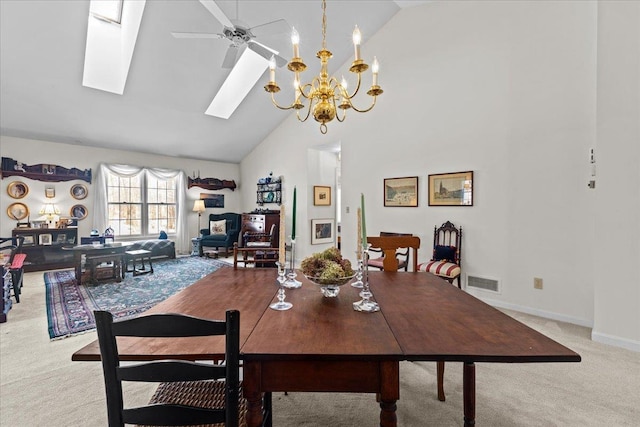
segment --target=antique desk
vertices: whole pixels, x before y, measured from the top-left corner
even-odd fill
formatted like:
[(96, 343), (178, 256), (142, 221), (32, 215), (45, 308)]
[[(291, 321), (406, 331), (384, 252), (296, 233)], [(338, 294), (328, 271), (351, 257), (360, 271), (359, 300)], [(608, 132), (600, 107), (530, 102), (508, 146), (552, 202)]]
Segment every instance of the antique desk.
[[(244, 369), (244, 394), (248, 401), (248, 426), (255, 427), (262, 423), (261, 393), (279, 391), (311, 391), (376, 393), (381, 408), (380, 425), (384, 427), (396, 426), (396, 402), (399, 398), (399, 362), (403, 360), (422, 361), (454, 361), (463, 363), (464, 424), (471, 426), (475, 420), (475, 362), (579, 362), (578, 354), (429, 273), (385, 272), (369, 272), (371, 288), (382, 309), (376, 313), (362, 313), (352, 310), (352, 302), (358, 299), (357, 290), (345, 284), (337, 298), (324, 298), (317, 286), (301, 277), (303, 288), (287, 291), (287, 300), (294, 304), (289, 311), (275, 311), (268, 308), (277, 291), (274, 269), (234, 269), (224, 267), (151, 309), (148, 313), (177, 312), (201, 317), (222, 319), (227, 308), (241, 311), (241, 351)], [(183, 340), (178, 344), (158, 346), (155, 339), (126, 338), (118, 341), (123, 360), (138, 360), (170, 357), (191, 360), (217, 359), (224, 353), (223, 341), (219, 337), (192, 343)], [(72, 361), (99, 361), (99, 349), (96, 341), (74, 353)]]

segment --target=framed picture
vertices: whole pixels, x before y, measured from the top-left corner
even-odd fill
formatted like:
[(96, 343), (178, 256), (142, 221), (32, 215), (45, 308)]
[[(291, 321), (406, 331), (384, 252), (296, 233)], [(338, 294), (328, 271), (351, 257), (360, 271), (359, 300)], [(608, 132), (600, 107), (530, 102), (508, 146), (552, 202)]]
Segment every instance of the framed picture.
[(51, 245), (52, 243), (52, 234), (47, 233), (45, 234), (40, 234), (39, 237), (39, 245)]
[(331, 187), (327, 186), (314, 186), (314, 206), (331, 206)]
[(439, 174), (433, 174), (428, 176), (429, 198), (429, 206), (473, 206), (473, 171)]
[(73, 198), (77, 200), (81, 200), (87, 197), (88, 193), (88, 190), (86, 186), (82, 184), (76, 184), (71, 187), (70, 192)]
[(83, 205), (78, 204), (73, 206), (70, 211), (70, 216), (75, 219), (81, 220), (87, 217), (88, 212), (87, 208)]
[(24, 182), (18, 181), (14, 181), (9, 184), (7, 188), (7, 192), (9, 196), (15, 199), (20, 199), (24, 197), (29, 193), (29, 187)]
[(311, 219), (311, 229), (312, 233), (311, 244), (318, 244), (333, 243), (334, 239), (334, 219)]
[(67, 239), (66, 234), (64, 233), (59, 233), (56, 238), (56, 243), (61, 244), (66, 243)]
[(384, 179), (384, 207), (418, 207), (418, 176), (406, 177)]
[(45, 190), (45, 194), (46, 198), (54, 198), (55, 196), (55, 188), (53, 187), (46, 187)]
[(200, 197), (204, 202), (206, 208), (224, 208), (224, 194), (218, 194), (200, 193)]
[(14, 203), (9, 205), (7, 209), (7, 214), (11, 219), (19, 221), (29, 216), (29, 209), (25, 204), (21, 203)]
[(35, 244), (34, 235), (21, 235), (24, 237), (23, 244), (25, 246), (31, 246)]

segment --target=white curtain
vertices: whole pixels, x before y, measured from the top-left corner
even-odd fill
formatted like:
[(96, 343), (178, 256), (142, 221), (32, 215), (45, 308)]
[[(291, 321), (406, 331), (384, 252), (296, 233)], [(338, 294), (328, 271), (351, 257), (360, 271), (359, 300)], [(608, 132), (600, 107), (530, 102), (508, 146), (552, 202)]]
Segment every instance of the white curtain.
[[(129, 177), (136, 175), (142, 172), (164, 180), (172, 178), (176, 179), (177, 192), (176, 196), (177, 214), (176, 235), (174, 240), (177, 253), (188, 253), (190, 250), (190, 240), (187, 225), (186, 184), (186, 177), (184, 171), (155, 168), (144, 168), (135, 166), (114, 164), (108, 164), (100, 163), (96, 176), (96, 191), (94, 199), (93, 218), (93, 228), (99, 230), (105, 230), (108, 226), (107, 181), (107, 171), (120, 176)], [(151, 236), (156, 238), (159, 236)]]

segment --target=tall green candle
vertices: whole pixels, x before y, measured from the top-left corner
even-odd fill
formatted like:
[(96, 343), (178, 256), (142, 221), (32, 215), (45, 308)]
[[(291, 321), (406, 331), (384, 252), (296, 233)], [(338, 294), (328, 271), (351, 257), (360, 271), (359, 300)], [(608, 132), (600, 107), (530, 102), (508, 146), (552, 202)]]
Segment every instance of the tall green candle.
[(362, 239), (362, 245), (365, 249), (367, 245), (367, 234), (366, 230), (365, 213), (365, 206), (364, 195), (365, 194), (361, 193), (361, 214), (362, 220), (361, 218)]
[(296, 192), (296, 188), (294, 185), (293, 199), (293, 203), (292, 224), (292, 230), (291, 239), (295, 241), (296, 233), (296, 211), (297, 201)]

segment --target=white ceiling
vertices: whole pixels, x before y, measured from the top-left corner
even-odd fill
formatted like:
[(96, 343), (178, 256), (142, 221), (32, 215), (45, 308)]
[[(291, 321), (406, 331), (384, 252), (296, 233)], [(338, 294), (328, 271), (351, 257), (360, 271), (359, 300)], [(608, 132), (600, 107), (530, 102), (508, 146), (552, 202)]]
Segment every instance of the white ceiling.
[[(152, 153), (181, 157), (229, 162), (238, 162), (269, 134), (290, 112), (277, 111), (264, 89), (268, 72), (259, 80), (233, 115), (227, 120), (205, 115), (205, 111), (229, 72), (220, 67), (228, 45), (227, 41), (212, 39), (176, 39), (170, 35), (173, 31), (218, 33), (223, 27), (197, 0), (147, 0), (124, 94), (118, 95), (82, 86), (82, 79), (89, 7), (89, 1), (71, 0), (0, 0), (0, 132), (4, 135), (40, 140)], [(329, 71), (335, 71), (353, 52), (350, 35), (355, 23), (360, 27), (365, 41), (390, 19), (400, 8), (419, 4), (425, 1), (359, 0), (327, 1), (327, 46), (334, 54)], [(309, 67), (303, 76), (314, 76), (319, 68), (315, 53), (321, 45), (321, 1), (256, 1), (240, 0), (238, 4), (239, 18), (251, 27), (284, 17), (301, 34), (301, 54)], [(289, 33), (266, 37), (259, 41), (279, 51), (287, 60), (291, 55)], [(236, 18), (236, 2), (218, 0), (218, 4), (231, 20)], [(290, 84), (291, 73), (283, 67), (277, 71), (281, 88)]]

